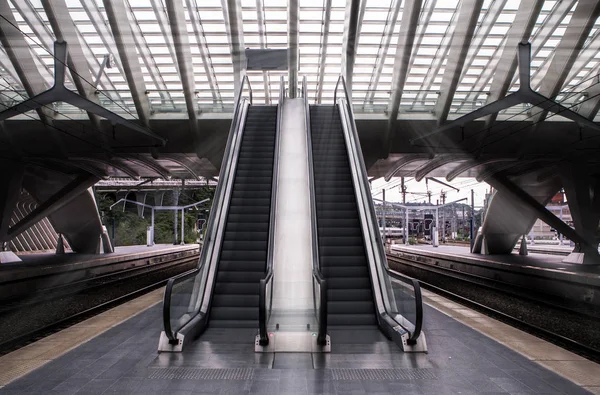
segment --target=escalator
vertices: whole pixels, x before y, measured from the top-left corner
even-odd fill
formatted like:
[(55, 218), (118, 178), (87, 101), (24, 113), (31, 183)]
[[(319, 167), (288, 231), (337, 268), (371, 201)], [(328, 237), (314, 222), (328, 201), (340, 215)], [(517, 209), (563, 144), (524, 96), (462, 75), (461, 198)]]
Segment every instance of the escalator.
[(259, 352), (327, 352), (332, 349), (328, 329), (357, 329), (369, 331), (379, 329), (405, 351), (424, 351), (426, 346), (421, 330), (423, 311), (419, 285), (416, 281), (393, 271), (388, 266), (378, 226), (364, 163), (348, 95), (334, 106), (309, 106), (306, 79), (302, 82), (303, 100), (285, 100), (283, 78), (281, 82), (279, 106), (251, 106), (252, 93), (248, 83), (249, 97), (242, 97), (243, 86), (249, 81), (245, 76), (238, 96), (198, 268), (170, 279), (166, 287), (163, 306), (163, 330), (158, 351), (182, 351), (184, 345), (200, 335), (208, 326), (220, 328), (256, 328), (255, 350)]
[(271, 192), (275, 143), (277, 124), (277, 106), (251, 106), (248, 110), (237, 166), (221, 250), (215, 287), (210, 314), (210, 327), (258, 327), (259, 283), (266, 270), (271, 201)]
[[(351, 103), (344, 79), (340, 77), (336, 86), (334, 97), (335, 105), (310, 105), (309, 116), (314, 191), (316, 231), (318, 250), (318, 267), (325, 280), (327, 290), (325, 300), (327, 315), (325, 331), (346, 329), (370, 331), (377, 327), (404, 351), (421, 352), (427, 349), (425, 337), (421, 330), (423, 314), (422, 299), (418, 282), (390, 269), (387, 263), (385, 248), (382, 242)], [(337, 100), (337, 92), (340, 85), (345, 96)], [(335, 344), (335, 335), (330, 340)]]
[(310, 106), (310, 115), (314, 173), (316, 212), (318, 227), (318, 241), (321, 270), (328, 286), (327, 326), (360, 326), (377, 324), (374, 307), (372, 287), (356, 201), (340, 117), (336, 106)]
[(278, 144), (279, 122), (279, 105), (252, 105), (252, 92), (248, 78), (244, 76), (240, 90), (237, 94), (232, 121), (207, 226), (198, 267), (193, 270), (170, 279), (165, 290), (163, 305), (163, 330), (159, 344), (159, 351), (179, 352), (183, 350), (184, 345), (192, 341), (208, 327), (225, 328), (259, 328), (259, 297), (260, 283), (267, 273), (271, 273), (273, 204), (276, 195), (274, 175), (278, 161), (275, 154)]

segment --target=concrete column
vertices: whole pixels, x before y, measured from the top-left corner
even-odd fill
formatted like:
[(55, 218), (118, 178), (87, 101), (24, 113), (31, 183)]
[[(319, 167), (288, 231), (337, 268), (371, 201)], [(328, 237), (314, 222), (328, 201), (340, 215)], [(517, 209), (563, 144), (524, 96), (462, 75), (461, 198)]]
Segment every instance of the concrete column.
[(0, 161), (0, 168), (4, 169), (0, 173), (0, 242), (8, 241), (7, 237), (9, 226), (14, 209), (18, 201), (20, 194), (24, 172), (24, 165), (20, 163), (9, 161)]
[[(139, 203), (145, 204), (147, 195), (147, 192), (137, 192), (135, 193), (136, 201)], [(145, 207), (144, 206), (136, 205), (138, 213), (139, 218), (144, 218), (144, 211)]]
[(564, 170), (563, 177), (563, 182), (574, 226), (577, 233), (583, 237), (585, 244), (581, 243), (576, 243), (575, 250), (564, 262), (588, 264), (595, 264), (600, 263), (598, 252), (598, 242), (596, 236), (598, 228), (600, 216), (600, 207), (594, 204), (597, 195), (600, 191), (592, 178), (588, 176), (583, 167), (573, 166)]
[(162, 206), (163, 204), (164, 199), (165, 191), (158, 191), (154, 193), (154, 206)]

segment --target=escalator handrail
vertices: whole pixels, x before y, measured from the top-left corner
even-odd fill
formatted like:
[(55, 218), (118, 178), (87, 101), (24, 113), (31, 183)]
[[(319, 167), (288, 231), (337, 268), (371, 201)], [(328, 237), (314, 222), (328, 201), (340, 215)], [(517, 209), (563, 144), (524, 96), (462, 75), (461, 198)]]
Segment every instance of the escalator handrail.
[(422, 330), (423, 316), (423, 305), (422, 294), (419, 281), (415, 279), (393, 270), (388, 267), (384, 267), (387, 275), (412, 287), (414, 292), (415, 302), (415, 309), (416, 321), (417, 322), (413, 323), (415, 327), (409, 339), (410, 342), (414, 342), (418, 339), (420, 335)]
[(200, 267), (191, 270), (180, 274), (169, 279), (166, 286), (164, 295), (163, 312), (163, 325), (165, 333), (168, 339), (170, 344), (177, 344), (178, 340), (176, 334), (172, 331), (171, 322), (170, 310), (172, 291), (175, 284), (186, 280), (191, 277), (197, 275), (201, 270), (203, 266), (203, 262)]
[(312, 155), (312, 140), (310, 120), (310, 110), (308, 98), (307, 83), (306, 75), (302, 77), (302, 90), (305, 107), (305, 116), (307, 143), (308, 163), (309, 169), (308, 173), (309, 177), (309, 202), (311, 213), (311, 231), (312, 235), (311, 240), (312, 244), (313, 266), (313, 277), (319, 283), (320, 295), (320, 301), (318, 323), (318, 329), (317, 344), (324, 345), (326, 341), (327, 327), (327, 283), (321, 271), (319, 254), (318, 239), (318, 228), (316, 210), (313, 153)]
[[(410, 282), (405, 281), (405, 277), (396, 272), (394, 275), (388, 265), (380, 234), (378, 229), (374, 233), (369, 227), (370, 238), (375, 241), (375, 246), (377, 255), (376, 259), (380, 262), (380, 266), (384, 269), (385, 273), (394, 278), (412, 285), (414, 289), (416, 309), (416, 322), (412, 324), (415, 326), (409, 339), (410, 343), (415, 343), (421, 332), (423, 315), (421, 291), (418, 281), (410, 279)], [(351, 101), (343, 75), (340, 75), (338, 79), (334, 93), (334, 100), (337, 99), (337, 92), (340, 82), (344, 92), (346, 109), (348, 114), (350, 127), (349, 129), (350, 137), (354, 143), (352, 148), (355, 152), (356, 160), (359, 173), (359, 179), (365, 191), (369, 190), (368, 183), (368, 178), (362, 151), (359, 147), (359, 139)], [(373, 202), (371, 198), (364, 198), (367, 207), (366, 214), (371, 222), (376, 223), (376, 214)], [(384, 285), (380, 283), (380, 288)]]
[[(249, 93), (250, 103), (252, 102), (252, 92), (250, 82), (246, 74), (244, 75), (235, 102), (234, 111), (221, 166), (223, 177), (220, 178), (215, 191), (213, 202), (216, 202), (216, 206), (211, 207), (205, 234), (205, 238), (201, 252), (197, 269), (198, 273), (203, 269), (206, 262), (212, 252), (214, 243), (213, 234), (217, 234), (215, 227), (219, 225), (224, 226), (223, 221), (219, 221), (221, 214), (224, 197), (228, 184), (232, 183), (235, 175), (231, 170), (234, 165), (232, 160), (237, 154), (240, 148), (239, 141), (243, 130), (241, 117), (243, 105), (243, 92), (245, 84), (247, 83)], [(177, 279), (181, 280), (180, 276), (176, 276), (168, 283), (163, 300), (163, 325), (166, 335), (170, 342), (177, 342), (177, 333), (181, 327), (174, 331), (171, 327), (170, 306), (172, 289)], [(199, 308), (194, 308), (195, 315), (202, 313), (201, 306), (206, 294), (206, 290), (199, 289), (201, 298), (196, 304)], [(235, 150), (231, 148), (236, 140)], [(209, 283), (207, 278), (205, 286)], [(190, 322), (191, 318), (185, 323)]]
[[(275, 141), (272, 175), (271, 200), (270, 208), (269, 231), (267, 250), (267, 261), (266, 270), (264, 278), (260, 280), (259, 293), (259, 344), (264, 346), (268, 344), (269, 340), (267, 330), (267, 325), (272, 302), (272, 293), (268, 302), (266, 295), (267, 287), (272, 280), (273, 276), (274, 243), (275, 235), (275, 223), (277, 207), (277, 196), (278, 180), (279, 158), (280, 136), (281, 128), (283, 103), (285, 95), (284, 77), (281, 75), (280, 83), (279, 100), (277, 108), (277, 119)], [(269, 307), (266, 306), (269, 302)]]

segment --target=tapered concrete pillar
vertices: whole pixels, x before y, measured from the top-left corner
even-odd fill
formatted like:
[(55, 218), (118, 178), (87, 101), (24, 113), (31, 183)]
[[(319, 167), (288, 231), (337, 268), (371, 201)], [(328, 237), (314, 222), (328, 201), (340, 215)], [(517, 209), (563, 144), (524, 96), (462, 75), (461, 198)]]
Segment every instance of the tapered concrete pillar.
[(154, 206), (162, 206), (163, 204), (164, 199), (165, 191), (158, 191), (154, 193)]
[(598, 254), (598, 240), (597, 235), (600, 217), (600, 187), (599, 183), (592, 178), (588, 176), (583, 167), (572, 166), (565, 169), (562, 176), (564, 187), (567, 197), (569, 207), (575, 229), (583, 238), (586, 243), (577, 243), (574, 250), (564, 262), (584, 264), (600, 264), (600, 257)]
[[(136, 201), (139, 203), (145, 204), (146, 202), (147, 192), (137, 192), (135, 193)], [(144, 218), (144, 211), (145, 207), (144, 206), (136, 205), (138, 213), (139, 218)]]
[(59, 234), (59, 236), (56, 248), (56, 253), (57, 255), (64, 254), (65, 252), (64, 244), (64, 240), (62, 234)]
[(2, 170), (0, 173), (0, 243), (3, 242), (8, 241), (7, 236), (12, 215), (19, 198), (24, 172), (24, 165), (20, 163), (11, 161), (0, 161), (0, 167)]
[(527, 240), (525, 235), (523, 235), (522, 238), (519, 250), (519, 255), (525, 256), (528, 255), (527, 244)]

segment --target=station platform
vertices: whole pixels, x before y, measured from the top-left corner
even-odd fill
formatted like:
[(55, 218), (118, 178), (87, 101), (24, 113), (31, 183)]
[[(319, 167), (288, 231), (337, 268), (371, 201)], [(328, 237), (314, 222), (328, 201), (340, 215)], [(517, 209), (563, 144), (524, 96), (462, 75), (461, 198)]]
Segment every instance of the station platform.
[(108, 254), (86, 254), (68, 253), (57, 255), (53, 253), (25, 254), (22, 258), (22, 262), (14, 263), (0, 264), (0, 301), (11, 301), (30, 296), (33, 289), (39, 293), (105, 275), (110, 275), (126, 270), (153, 270), (164, 265), (198, 256), (200, 247), (198, 244), (179, 245), (164, 244), (149, 247), (145, 246), (132, 246), (116, 247), (115, 252)]
[[(0, 392), (8, 394), (96, 394), (100, 393), (181, 394), (437, 394), (600, 394), (600, 366), (571, 353), (426, 291), (424, 295), (426, 301), (424, 329), (429, 347), (429, 354), (403, 353), (375, 329), (330, 331), (333, 351), (329, 354), (291, 353), (254, 353), (253, 339), (256, 331), (251, 329), (209, 329), (181, 354), (156, 353), (161, 324), (161, 291), (154, 292), (68, 329), (64, 345), (54, 338), (61, 338), (62, 332), (1, 357)], [(56, 345), (61, 345), (67, 352), (61, 355)], [(81, 339), (79, 347), (73, 343), (73, 337)], [(134, 318), (124, 319), (128, 314), (134, 314)]]
[(561, 262), (565, 256), (542, 253), (530, 253), (525, 256), (514, 253), (506, 255), (484, 255), (471, 253), (468, 246), (453, 246), (441, 245), (437, 247), (430, 245), (403, 245), (395, 244), (390, 247), (392, 252), (396, 251), (398, 252), (417, 253), (421, 255), (436, 258), (453, 258), (468, 263), (479, 264), (502, 265), (516, 270), (520, 268), (541, 271), (575, 275), (592, 279), (596, 278), (600, 279), (600, 266), (594, 265), (585, 265)]
[[(106, 274), (116, 271), (143, 265), (149, 265), (162, 262), (167, 259), (178, 259), (193, 255), (198, 255), (200, 245), (196, 244), (181, 245), (161, 244), (152, 246), (130, 246), (116, 247), (115, 252), (107, 254), (87, 254), (67, 253), (58, 255), (53, 253), (25, 254), (21, 256), (22, 262), (0, 264), (0, 286), (7, 286), (19, 282), (24, 284), (31, 280), (43, 277), (46, 284), (48, 276), (52, 276), (56, 279), (52, 283), (60, 283), (62, 279), (70, 281), (75, 281), (97, 275)], [(8, 293), (8, 288), (3, 289)]]

